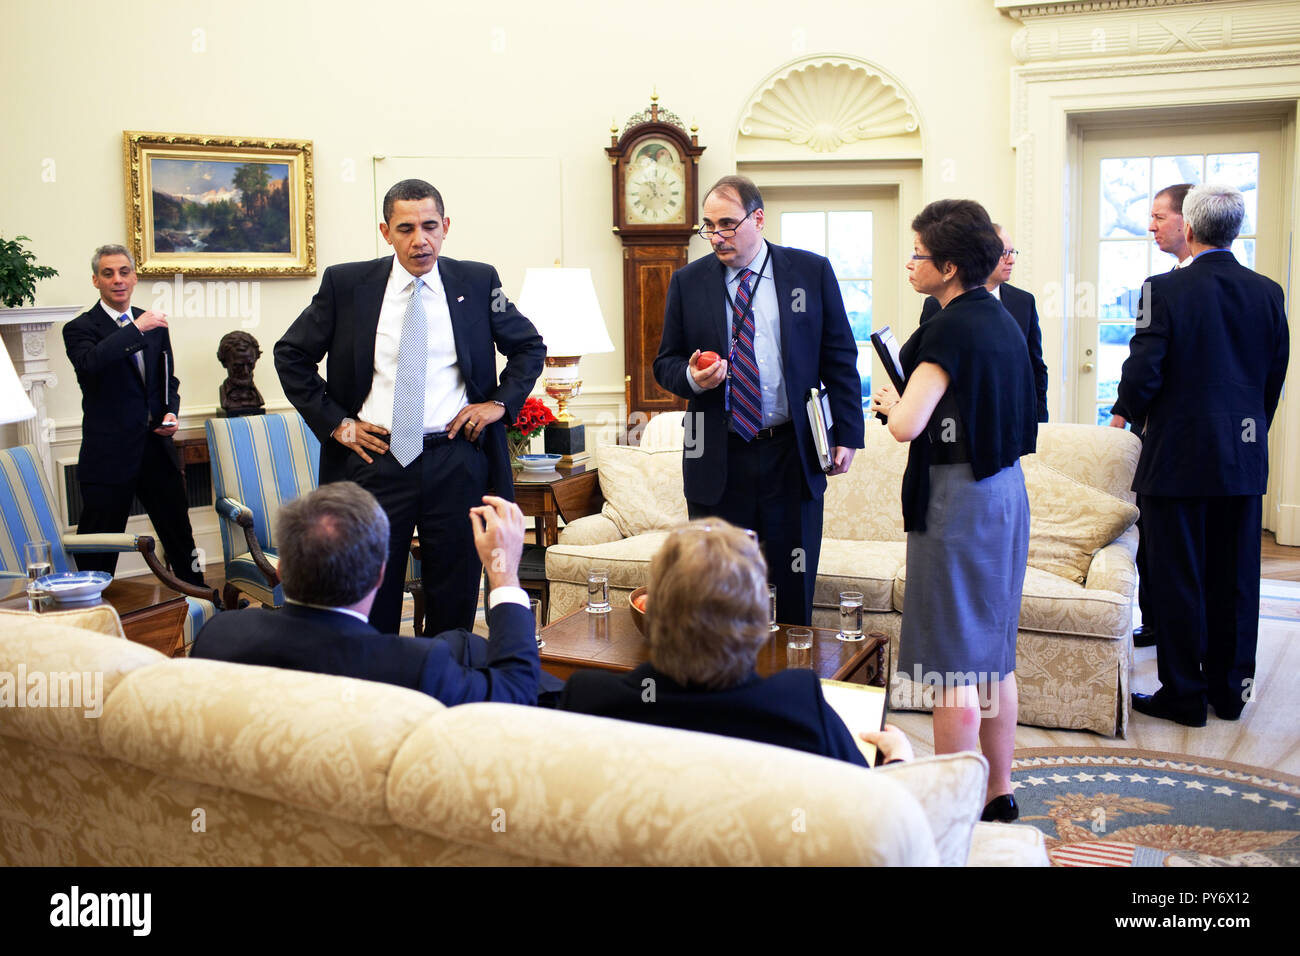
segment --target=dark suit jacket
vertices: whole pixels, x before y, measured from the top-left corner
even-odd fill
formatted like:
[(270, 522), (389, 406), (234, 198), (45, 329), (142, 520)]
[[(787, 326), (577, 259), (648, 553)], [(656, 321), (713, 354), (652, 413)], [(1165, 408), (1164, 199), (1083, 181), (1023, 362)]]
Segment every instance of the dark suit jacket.
[(193, 645), (189, 656), (359, 678), (410, 688), (431, 695), (449, 706), (483, 700), (531, 705), (537, 702), (540, 666), (535, 641), (535, 620), (529, 609), (512, 603), (499, 604), (490, 614), (490, 636), (487, 641), (466, 631), (451, 631), (434, 638), (383, 635), (367, 623), (346, 614), (286, 603), (280, 610), (256, 608), (221, 613), (207, 622)]
[(1280, 285), (1240, 265), (1228, 250), (1205, 252), (1185, 268), (1147, 279), (1128, 358), (1124, 364), (1113, 413), (1132, 421), (1146, 421), (1142, 450), (1132, 488), (1141, 495), (1184, 497), (1264, 494), (1267, 480), (1267, 431), (1279, 400), (1289, 358), (1289, 334)]
[[(781, 362), (787, 400), (808, 492), (820, 498), (827, 484), (819, 465), (805, 408), (809, 389), (824, 385), (830, 399), (834, 445), (858, 449), (864, 446), (864, 424), (856, 347), (830, 261), (813, 253), (769, 244), (779, 313)], [(689, 384), (687, 361), (696, 349), (728, 354), (725, 267), (712, 253), (675, 272), (670, 281), (660, 350), (654, 362), (654, 375), (660, 386), (688, 400), (687, 423), (698, 423), (687, 438), (701, 454), (684, 456), (685, 498), (704, 504), (715, 504), (721, 499), (726, 483), (727, 414), (724, 403), (726, 384), (696, 395)]]
[(866, 760), (844, 723), (825, 700), (818, 677), (811, 669), (787, 669), (765, 679), (753, 674), (736, 687), (721, 691), (685, 688), (646, 663), (625, 674), (594, 670), (577, 670), (569, 680), (559, 701), (559, 709), (661, 726), (722, 735), (782, 746), (866, 766)]
[[(320, 483), (342, 480), (349, 449), (329, 437), (344, 417), (355, 417), (372, 387), (376, 333), (383, 297), (394, 259), (391, 255), (376, 260), (332, 266), (325, 271), (319, 291), (274, 348), (275, 363), (286, 395), (321, 442)], [(471, 403), (499, 400), (507, 406), (503, 418), (486, 429), (482, 440), (489, 464), (489, 486), (498, 496), (513, 500), (513, 481), (505, 435), (541, 371), (546, 349), (534, 326), (501, 293), (498, 275), (491, 265), (439, 256), (437, 264), (449, 307), (458, 363)], [(495, 356), (498, 349), (508, 358), (498, 382)], [(327, 355), (327, 381), (318, 373), (318, 363)]]
[[(178, 414), (180, 403), (168, 330), (159, 327), (143, 334), (132, 326), (119, 327), (98, 302), (63, 328), (65, 347), (82, 391), (83, 423), (78, 469), (78, 481), (109, 484), (133, 483), (139, 472), (147, 441), (157, 442), (179, 471), (180, 459), (171, 438), (152, 433), (167, 412)], [(133, 355), (143, 352), (146, 380), (142, 382)], [(144, 311), (134, 307), (131, 312), (136, 317)]]
[[(1003, 306), (1015, 320), (1025, 337), (1033, 370), (1037, 402), (1037, 422), (1048, 422), (1047, 400), (1048, 374), (1042, 355), (1041, 329), (1034, 295), (1004, 282), (999, 289)], [(919, 323), (923, 324), (941, 309), (937, 300), (931, 295), (924, 302)]]

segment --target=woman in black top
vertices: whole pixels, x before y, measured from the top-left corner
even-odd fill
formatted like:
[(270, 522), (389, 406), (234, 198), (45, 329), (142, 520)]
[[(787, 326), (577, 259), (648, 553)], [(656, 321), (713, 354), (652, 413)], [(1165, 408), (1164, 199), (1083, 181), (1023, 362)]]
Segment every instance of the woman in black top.
[(1011, 795), (1010, 770), (1017, 714), (1015, 646), (1028, 545), (1029, 512), (1019, 458), (1034, 451), (1037, 431), (1035, 384), (1025, 339), (1011, 317), (983, 286), (1002, 254), (1002, 243), (982, 206), (970, 200), (943, 200), (928, 205), (913, 221), (915, 254), (908, 266), (910, 282), (919, 293), (933, 295), (944, 308), (910, 338), (899, 355), (907, 378), (902, 398), (888, 385), (875, 393), (872, 408), (887, 415), (889, 431), (898, 441), (911, 441), (903, 488), (904, 527), (908, 534), (907, 575), (898, 667), (915, 682), (935, 687), (934, 729), (936, 753), (981, 749), (991, 764), (984, 819), (1013, 820), (1019, 815)]

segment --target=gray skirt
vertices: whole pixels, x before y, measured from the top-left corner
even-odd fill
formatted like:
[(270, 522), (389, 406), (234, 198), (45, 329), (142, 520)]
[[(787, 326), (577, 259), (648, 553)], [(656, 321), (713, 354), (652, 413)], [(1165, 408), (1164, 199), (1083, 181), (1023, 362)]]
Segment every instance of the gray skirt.
[(930, 467), (930, 496), (926, 514), (926, 531), (907, 533), (906, 576), (898, 668), (914, 681), (947, 687), (998, 681), (1015, 670), (1016, 641), (1027, 558), (1030, 516), (1022, 469), (1018, 462), (981, 481), (975, 481), (970, 464), (938, 465)]

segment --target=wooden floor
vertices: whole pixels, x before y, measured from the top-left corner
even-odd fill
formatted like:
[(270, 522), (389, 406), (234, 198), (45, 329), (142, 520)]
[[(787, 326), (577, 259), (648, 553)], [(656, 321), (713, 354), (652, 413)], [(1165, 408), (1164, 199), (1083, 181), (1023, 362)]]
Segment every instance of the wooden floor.
[(1300, 547), (1278, 545), (1272, 532), (1264, 532), (1262, 540), (1261, 567), (1261, 577), (1289, 581), (1300, 581)]

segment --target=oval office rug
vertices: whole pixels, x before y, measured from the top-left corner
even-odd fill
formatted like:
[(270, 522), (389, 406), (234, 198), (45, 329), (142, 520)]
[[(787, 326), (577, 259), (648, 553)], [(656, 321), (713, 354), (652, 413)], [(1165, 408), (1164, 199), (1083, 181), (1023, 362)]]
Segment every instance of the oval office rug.
[(1152, 751), (1024, 749), (1016, 751), (1012, 772), (1014, 795), (1020, 809), (1019, 823), (1036, 826), (1043, 832), (1051, 862), (1056, 866), (1160, 867), (1165, 866), (1300, 866), (1300, 779), (1266, 769)]

